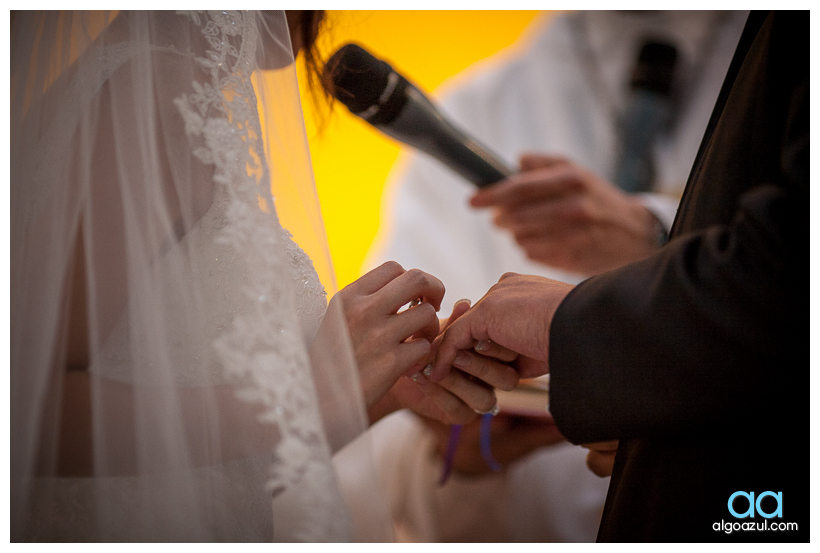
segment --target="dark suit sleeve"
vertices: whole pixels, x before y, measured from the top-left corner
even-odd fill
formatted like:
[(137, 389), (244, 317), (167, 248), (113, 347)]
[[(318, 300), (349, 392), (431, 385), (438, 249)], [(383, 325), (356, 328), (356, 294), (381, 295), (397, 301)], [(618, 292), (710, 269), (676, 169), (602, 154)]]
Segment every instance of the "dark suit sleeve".
[(794, 375), (782, 370), (794, 363), (795, 352), (802, 360), (807, 343), (791, 333), (806, 337), (808, 269), (782, 255), (795, 249), (790, 237), (799, 231), (793, 223), (797, 212), (805, 218), (805, 210), (776, 188), (761, 187), (744, 196), (735, 226), (713, 229), (674, 240), (657, 256), (581, 283), (562, 303), (553, 321), (550, 340), (551, 410), (563, 434), (576, 443), (671, 432), (708, 430), (725, 423), (753, 423), (772, 414), (769, 409), (779, 407)]
[[(787, 92), (770, 101), (787, 106), (766, 138), (771, 162), (759, 171), (753, 170), (759, 161), (747, 153), (760, 147), (759, 142), (740, 136), (733, 143), (748, 141), (748, 148), (729, 152), (730, 161), (749, 161), (725, 224), (706, 224), (701, 229), (680, 233), (658, 255), (582, 282), (565, 300), (553, 319), (550, 334), (551, 410), (560, 430), (573, 442), (580, 443), (627, 437), (667, 436), (676, 433), (720, 432), (728, 428), (787, 424), (790, 417), (801, 416), (809, 401), (807, 353), (809, 316), (808, 221), (809, 96), (807, 79), (788, 84)], [(731, 188), (726, 182), (708, 182), (710, 178), (729, 181), (734, 173), (721, 172), (721, 139), (738, 126), (735, 113), (745, 113), (730, 97), (727, 110), (709, 146), (703, 152), (708, 161), (696, 190)], [(704, 191), (696, 201), (703, 205), (710, 197)], [(771, 63), (768, 55), (760, 55), (761, 63)], [(709, 162), (719, 170), (709, 170)]]

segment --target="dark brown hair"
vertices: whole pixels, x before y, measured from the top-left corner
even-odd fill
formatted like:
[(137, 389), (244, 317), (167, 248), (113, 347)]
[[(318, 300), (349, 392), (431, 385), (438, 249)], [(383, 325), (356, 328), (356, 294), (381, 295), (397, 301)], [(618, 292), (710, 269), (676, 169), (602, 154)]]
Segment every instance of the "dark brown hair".
[(307, 82), (310, 92), (316, 102), (316, 108), (321, 107), (317, 97), (322, 96), (326, 103), (331, 103), (330, 93), (325, 87), (321, 78), (324, 62), (316, 44), (317, 39), (322, 31), (325, 15), (325, 10), (300, 10), (296, 12), (288, 12), (289, 24), (299, 46), (306, 72)]

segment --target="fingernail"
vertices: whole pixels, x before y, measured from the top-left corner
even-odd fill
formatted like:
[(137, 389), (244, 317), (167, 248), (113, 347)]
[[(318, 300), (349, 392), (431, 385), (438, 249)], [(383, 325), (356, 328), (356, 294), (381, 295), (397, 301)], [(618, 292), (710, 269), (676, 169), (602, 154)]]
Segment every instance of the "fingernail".
[(456, 306), (460, 304), (465, 303), (469, 306), (471, 305), (471, 301), (472, 300), (464, 298), (466, 299), (461, 299), (455, 302), (455, 306)]
[(469, 365), (470, 361), (470, 357), (466, 352), (460, 351), (456, 356), (453, 362), (454, 365), (460, 368), (465, 368)]
[(433, 365), (431, 364), (429, 364), (424, 368), (423, 373), (425, 376), (429, 376), (431, 375), (433, 370)]
[(482, 340), (478, 342), (477, 342), (474, 348), (477, 351), (484, 351), (488, 349), (489, 349), (490, 341), (488, 340)]

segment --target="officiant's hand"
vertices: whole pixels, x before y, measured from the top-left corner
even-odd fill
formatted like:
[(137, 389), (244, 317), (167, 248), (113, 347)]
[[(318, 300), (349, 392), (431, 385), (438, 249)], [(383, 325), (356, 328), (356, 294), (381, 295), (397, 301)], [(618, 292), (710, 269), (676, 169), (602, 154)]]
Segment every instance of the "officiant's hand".
[(574, 163), (562, 158), (539, 155), (525, 155), (520, 159), (521, 172), (498, 184), (481, 190), (471, 198), (471, 206), (479, 208), (495, 208), (494, 224), (510, 232), (529, 258), (547, 265), (582, 274), (594, 275), (646, 257), (658, 249), (656, 218), (638, 200), (636, 196), (624, 192), (615, 185)]
[(549, 372), (548, 361), (549, 357), (548, 346), (551, 321), (560, 303), (572, 289), (572, 285), (540, 277), (507, 273), (466, 313), (460, 317), (445, 330), (436, 349), (431, 376), (432, 382), (439, 382), (447, 376), (456, 358), (461, 352), (478, 351), (484, 354), (503, 351), (515, 352), (516, 357), (512, 364), (523, 378), (539, 376)]
[[(403, 408), (408, 408), (423, 416), (447, 424), (464, 424), (476, 418), (477, 414), (490, 411), (496, 404), (494, 389), (512, 390), (518, 382), (518, 373), (504, 362), (513, 358), (509, 352), (502, 352), (497, 358), (464, 351), (456, 360), (454, 369), (440, 383), (433, 383), (422, 371), (406, 375), (398, 380), (386, 395), (369, 409), (371, 423), (391, 412)], [(456, 302), (451, 316), (441, 322), (442, 331), (470, 309), (469, 299)]]
[[(540, 448), (562, 443), (565, 439), (558, 430), (552, 419), (512, 415), (503, 412), (492, 418), (490, 430), (493, 458), (504, 468)], [(475, 420), (463, 426), (453, 458), (453, 469), (464, 474), (476, 475), (493, 473), (481, 451), (481, 420)], [(435, 433), (437, 454), (441, 457), (445, 456), (450, 441), (451, 427), (434, 420), (424, 419), (425, 424)]]
[[(358, 367), (366, 405), (370, 407), (389, 390), (400, 376), (422, 370), (431, 354), (431, 342), (439, 333), (439, 323), (437, 315), (445, 290), (444, 285), (435, 277), (417, 269), (406, 271), (397, 262), (387, 262), (366, 274), (338, 292), (348, 327)], [(416, 299), (423, 300), (419, 305), (399, 312), (401, 308)]]

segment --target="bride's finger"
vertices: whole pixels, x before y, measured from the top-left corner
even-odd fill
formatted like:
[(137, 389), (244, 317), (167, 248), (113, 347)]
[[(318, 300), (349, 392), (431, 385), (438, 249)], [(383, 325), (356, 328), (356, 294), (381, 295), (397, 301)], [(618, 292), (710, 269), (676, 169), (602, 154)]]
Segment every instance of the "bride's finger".
[(429, 341), (422, 339), (410, 340), (400, 344), (396, 347), (392, 356), (393, 363), (390, 368), (391, 372), (395, 369), (405, 376), (410, 376), (422, 371), (429, 356), (431, 347)]
[(406, 272), (400, 264), (394, 261), (388, 261), (357, 279), (342, 290), (356, 295), (365, 296), (373, 294), (381, 289), (390, 282), (402, 275)]
[(374, 293), (380, 303), (383, 303), (388, 308), (390, 313), (396, 313), (404, 305), (418, 298), (422, 298), (427, 303), (431, 304), (438, 311), (445, 292), (445, 287), (439, 279), (418, 269), (411, 269), (387, 283), (381, 289)]
[(455, 302), (451, 315), (446, 319), (441, 320), (435, 325), (432, 324), (413, 334), (413, 338), (423, 338), (433, 342), (435, 348), (439, 340), (438, 336), (442, 332), (453, 322), (470, 309), (471, 303), (469, 299), (462, 299)]
[(391, 328), (391, 334), (393, 334), (399, 343), (411, 337), (424, 338), (431, 342), (438, 335), (439, 331), (439, 323), (436, 312), (433, 306), (425, 302), (395, 315), (391, 315), (388, 323)]
[(503, 362), (509, 363), (517, 359), (518, 355), (517, 353), (492, 341), (491, 339), (477, 341), (473, 349), (477, 352), (484, 356), (491, 357)]
[(453, 366), (469, 374), (495, 388), (507, 391), (514, 389), (517, 385), (519, 380), (518, 372), (513, 368), (492, 358), (466, 350), (460, 350), (456, 356)]

